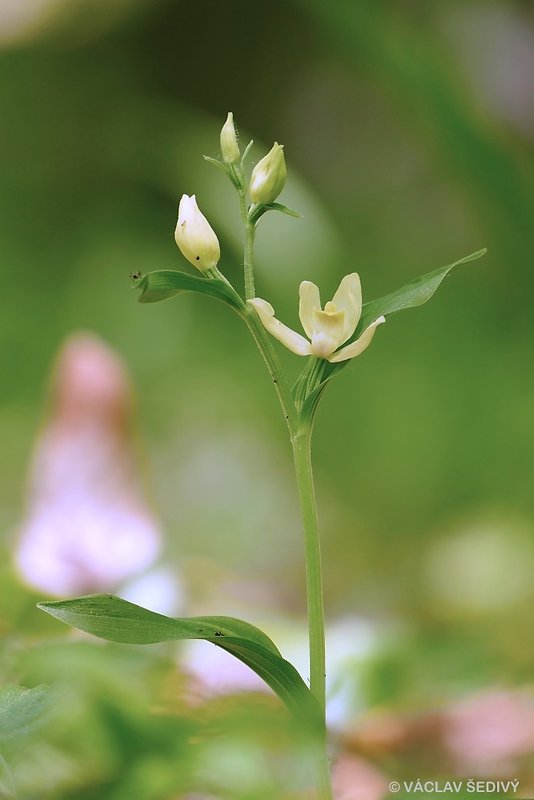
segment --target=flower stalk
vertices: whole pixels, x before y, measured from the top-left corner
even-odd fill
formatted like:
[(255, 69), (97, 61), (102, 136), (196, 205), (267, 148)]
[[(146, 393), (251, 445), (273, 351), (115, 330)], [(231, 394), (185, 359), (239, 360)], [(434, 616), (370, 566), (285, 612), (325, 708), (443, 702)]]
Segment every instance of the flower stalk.
[(321, 556), (316, 502), (311, 453), (311, 445), (313, 426), (313, 420), (302, 423), (300, 431), (292, 438), (293, 458), (301, 512), (304, 537), (310, 656), (310, 689), (320, 707), (324, 718), (326, 715), (326, 679), (324, 607)]

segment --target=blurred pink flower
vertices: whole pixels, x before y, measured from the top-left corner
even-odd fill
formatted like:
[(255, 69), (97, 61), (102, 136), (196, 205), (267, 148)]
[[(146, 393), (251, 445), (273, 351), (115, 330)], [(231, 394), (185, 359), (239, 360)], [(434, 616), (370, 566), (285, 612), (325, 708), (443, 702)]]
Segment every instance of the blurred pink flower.
[(388, 795), (388, 783), (385, 777), (371, 764), (362, 758), (351, 755), (342, 755), (333, 766), (333, 788), (335, 800), (380, 800)]
[(123, 580), (138, 573), (154, 561), (159, 551), (160, 541), (158, 526), (144, 499), (137, 475), (138, 471), (131, 433), (132, 392), (129, 380), (120, 358), (96, 336), (84, 333), (71, 336), (60, 350), (53, 376), (50, 414), (38, 439), (32, 459), (27, 514), (21, 528), (16, 560), (20, 573), (29, 584), (53, 595), (113, 590)]
[(528, 692), (491, 690), (467, 699), (454, 706), (445, 714), (444, 739), (445, 745), (453, 757), (460, 773), (472, 772), (481, 776), (490, 776), (515, 775), (518, 759), (534, 752), (534, 695)]

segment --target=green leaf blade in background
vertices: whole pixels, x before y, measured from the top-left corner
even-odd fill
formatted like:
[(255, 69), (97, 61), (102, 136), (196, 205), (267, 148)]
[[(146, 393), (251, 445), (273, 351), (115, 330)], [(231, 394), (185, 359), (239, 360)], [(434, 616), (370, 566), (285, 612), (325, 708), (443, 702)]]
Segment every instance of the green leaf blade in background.
[(218, 616), (183, 618), (171, 618), (148, 610), (112, 595), (91, 595), (69, 600), (38, 603), (39, 608), (62, 622), (109, 641), (133, 644), (150, 644), (167, 641), (195, 639), (206, 640), (227, 651), (251, 668), (282, 700), (292, 712), (309, 720), (319, 719), (319, 710), (315, 700), (296, 669), (282, 657), (278, 649), (269, 637), (253, 625), (231, 617)]
[(30, 735), (44, 723), (53, 707), (56, 698), (53, 688), (44, 685), (28, 688), (15, 685), (8, 685), (0, 688), (0, 744), (2, 749), (8, 748), (10, 744), (25, 738)]
[(238, 310), (242, 310), (243, 304), (240, 297), (230, 285), (224, 281), (216, 278), (208, 278), (192, 275), (175, 270), (158, 270), (148, 273), (135, 281), (134, 287), (141, 292), (137, 300), (141, 303), (153, 303), (165, 300), (187, 292), (195, 292), (216, 298)]

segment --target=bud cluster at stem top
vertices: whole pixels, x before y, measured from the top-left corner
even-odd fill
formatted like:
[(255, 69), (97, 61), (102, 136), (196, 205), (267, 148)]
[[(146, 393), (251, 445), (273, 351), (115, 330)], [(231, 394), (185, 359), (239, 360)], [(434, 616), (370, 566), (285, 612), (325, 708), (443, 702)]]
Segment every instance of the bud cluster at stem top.
[[(247, 225), (253, 227), (261, 215), (272, 205), (283, 189), (286, 181), (287, 175), (283, 146), (275, 142), (272, 148), (255, 166), (250, 177), (248, 192), (251, 204), (247, 218), (246, 201), (246, 185), (242, 173), (243, 165), (232, 112), (228, 112), (226, 120), (220, 132), (220, 144), (222, 161), (205, 156), (208, 161), (214, 163), (225, 171), (240, 194)], [(189, 196), (184, 194), (180, 200), (178, 220), (175, 231), (175, 240), (184, 257), (201, 272), (207, 275), (216, 267), (220, 259), (220, 248), (218, 239), (205, 216), (199, 210), (195, 195)], [(299, 216), (286, 207), (276, 204), (276, 209), (294, 216)], [(252, 145), (251, 141), (242, 155), (244, 159)]]

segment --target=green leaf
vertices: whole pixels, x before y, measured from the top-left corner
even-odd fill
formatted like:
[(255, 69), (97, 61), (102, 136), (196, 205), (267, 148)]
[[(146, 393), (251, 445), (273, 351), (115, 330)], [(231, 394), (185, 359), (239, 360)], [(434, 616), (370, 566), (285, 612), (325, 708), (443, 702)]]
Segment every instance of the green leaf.
[[(427, 302), (434, 294), (446, 276), (456, 267), (478, 259), (486, 253), (487, 249), (482, 249), (446, 266), (425, 274), (413, 280), (399, 289), (383, 297), (364, 304), (362, 308), (362, 314), (353, 336), (348, 340), (347, 344), (357, 339), (368, 326), (380, 316), (388, 316), (402, 310), (419, 306)], [(333, 364), (327, 361), (323, 361), (323, 368), (317, 372), (317, 379), (314, 386), (309, 386), (309, 392), (302, 405), (302, 415), (309, 418), (313, 416), (320, 398), (329, 380), (338, 372), (349, 364), (350, 360)]]
[(99, 637), (116, 642), (136, 644), (147, 644), (173, 640), (202, 639), (210, 642), (229, 652), (256, 672), (297, 716), (304, 717), (308, 720), (320, 719), (318, 707), (308, 688), (295, 668), (283, 658), (271, 639), (258, 628), (238, 619), (221, 616), (182, 618), (171, 618), (151, 611), (111, 595), (92, 595), (64, 601), (39, 602), (38, 607), (63, 622)]
[(456, 267), (481, 258), (488, 250), (482, 249), (446, 266), (420, 276), (397, 290), (383, 297), (363, 305), (361, 318), (353, 336), (350, 341), (356, 340), (366, 327), (380, 316), (387, 316), (402, 310), (419, 306), (427, 302), (434, 294), (446, 276)]
[(29, 735), (44, 722), (57, 699), (52, 688), (42, 685), (30, 689), (14, 685), (8, 685), (0, 689), (0, 745), (3, 747), (24, 738)]
[(242, 310), (244, 304), (235, 290), (226, 281), (216, 278), (193, 275), (174, 270), (159, 270), (148, 273), (135, 282), (135, 288), (140, 290), (139, 303), (152, 303), (164, 300), (186, 292), (198, 292), (218, 299), (238, 310)]
[(295, 218), (302, 218), (301, 214), (280, 203), (273, 202), (273, 203), (264, 204), (266, 203), (253, 204), (249, 209), (248, 218), (251, 223), (256, 224), (263, 215), (269, 211), (278, 211)]

